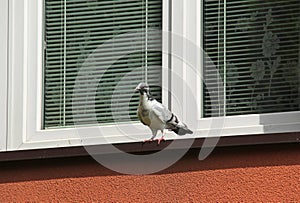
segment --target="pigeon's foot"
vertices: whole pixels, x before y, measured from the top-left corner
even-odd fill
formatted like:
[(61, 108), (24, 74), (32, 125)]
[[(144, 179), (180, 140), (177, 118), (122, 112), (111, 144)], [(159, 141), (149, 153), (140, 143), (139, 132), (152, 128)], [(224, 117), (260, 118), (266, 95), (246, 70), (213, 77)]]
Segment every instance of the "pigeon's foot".
[(158, 146), (163, 140), (165, 143), (166, 139), (165, 141), (164, 136), (160, 137), (162, 138), (156, 139), (154, 140), (157, 141)]
[(150, 143), (154, 141), (153, 139), (147, 139), (149, 140), (145, 140), (144, 139), (143, 144), (146, 143)]

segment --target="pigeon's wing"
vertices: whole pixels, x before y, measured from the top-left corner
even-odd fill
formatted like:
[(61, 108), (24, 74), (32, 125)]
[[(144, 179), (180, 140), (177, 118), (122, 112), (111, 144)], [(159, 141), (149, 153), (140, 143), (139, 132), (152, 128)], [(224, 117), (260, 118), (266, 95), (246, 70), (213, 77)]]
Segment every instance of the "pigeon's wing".
[(166, 123), (169, 121), (172, 116), (172, 112), (168, 110), (165, 106), (158, 102), (155, 102), (155, 103), (152, 108), (153, 113), (154, 113), (161, 122)]
[(193, 132), (187, 128), (186, 124), (185, 124), (178, 120), (177, 116), (175, 115), (159, 102), (155, 102), (157, 103), (153, 104), (152, 111), (153, 114), (155, 114), (156, 118), (160, 120), (164, 124), (164, 129), (167, 129), (173, 131), (177, 134), (179, 135), (192, 134)]

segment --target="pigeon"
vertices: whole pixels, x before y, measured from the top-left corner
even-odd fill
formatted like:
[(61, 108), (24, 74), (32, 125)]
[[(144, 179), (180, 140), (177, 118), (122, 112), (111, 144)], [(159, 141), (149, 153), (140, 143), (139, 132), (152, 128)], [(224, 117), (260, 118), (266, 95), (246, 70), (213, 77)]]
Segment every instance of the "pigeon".
[(159, 145), (161, 141), (165, 141), (164, 136), (164, 128), (174, 132), (179, 135), (192, 134), (193, 132), (189, 129), (188, 129), (187, 125), (180, 121), (176, 115), (169, 110), (162, 104), (153, 98), (150, 93), (149, 85), (145, 83), (141, 83), (136, 87), (135, 91), (140, 93), (140, 98), (139, 105), (137, 111), (137, 115), (140, 121), (145, 125), (149, 127), (152, 132), (152, 136), (149, 140), (144, 140), (144, 143), (153, 141), (156, 136), (158, 131), (161, 131), (162, 135), (160, 139), (155, 139), (155, 141), (157, 140)]

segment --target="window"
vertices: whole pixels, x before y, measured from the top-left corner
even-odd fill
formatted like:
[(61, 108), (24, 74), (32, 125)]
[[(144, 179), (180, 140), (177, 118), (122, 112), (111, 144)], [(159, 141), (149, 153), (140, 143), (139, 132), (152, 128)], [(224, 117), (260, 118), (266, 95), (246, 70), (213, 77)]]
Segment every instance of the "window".
[[(194, 135), (177, 137), (173, 133), (168, 134), (168, 139), (179, 139), (294, 132), (300, 132), (299, 89), (299, 2), (295, 0), (276, 1), (202, 0), (175, 1), (163, 0), (32, 0), (11, 0), (1, 2), (1, 9), (8, 11), (0, 14), (9, 17), (5, 24), (5, 17), (1, 18), (0, 27), (6, 27), (8, 42), (7, 47), (1, 47), (0, 51), (8, 49), (8, 70), (1, 70), (0, 76), (4, 86), (7, 74), (8, 87), (4, 92), (0, 92), (0, 103), (2, 107), (0, 120), (4, 130), (7, 125), (7, 138), (0, 137), (0, 150), (20, 150), (114, 143), (138, 142), (149, 137), (149, 130), (136, 120), (137, 95), (133, 96), (132, 91), (141, 80), (147, 80), (153, 87), (154, 96), (160, 100), (193, 129)], [(163, 33), (159, 35), (151, 30), (162, 29)], [(5, 54), (0, 62), (5, 67)], [(122, 80), (126, 74), (127, 81)], [(221, 80), (216, 77), (219, 73)], [(7, 102), (7, 116), (5, 106)], [(99, 74), (101, 79), (97, 81)]]
[[(9, 95), (8, 150), (13, 150), (75, 146), (86, 144), (99, 144), (109, 142), (116, 143), (133, 142), (147, 137), (149, 133), (136, 119), (136, 110), (139, 95), (134, 95), (134, 89), (141, 80), (145, 80), (153, 86), (152, 90), (158, 100), (164, 100), (160, 86), (162, 79), (162, 45), (161, 36), (152, 30), (158, 30), (163, 29), (163, 9), (169, 8), (160, 0), (131, 1), (116, 0), (99, 1), (73, 0), (44, 0), (20, 1), (11, 0), (8, 7), (10, 15), (9, 46), (10, 63), (8, 68), (9, 72), (9, 84), (11, 88)], [(89, 103), (92, 96), (87, 92), (95, 89), (89, 84), (97, 84), (94, 103)], [(102, 80), (98, 83), (93, 75), (102, 73)], [(74, 105), (75, 109), (76, 126), (81, 125), (80, 129), (74, 128)], [(122, 81), (123, 76), (128, 74), (126, 81)], [(92, 117), (95, 111), (96, 120)], [(132, 136), (123, 136), (128, 133)], [(128, 108), (123, 110), (123, 105)], [(168, 12), (164, 12), (167, 18)], [(80, 80), (76, 80), (79, 75)], [(122, 87), (122, 91), (117, 89)], [(129, 107), (125, 105), (129, 102)]]
[[(217, 1), (211, 0), (194, 1), (177, 3), (178, 8), (174, 6), (172, 12), (178, 13), (173, 18), (172, 31), (189, 41), (172, 41), (172, 52), (186, 60), (185, 64), (172, 57), (171, 62), (173, 72), (184, 77), (184, 84), (178, 82), (171, 79), (171, 91), (174, 96), (170, 96), (173, 110), (177, 113), (188, 112), (184, 119), (188, 123), (193, 123), (192, 115), (199, 111), (195, 133), (197, 137), (211, 137), (296, 132), (300, 132), (299, 93), (299, 1), (255, 1), (221, 0)], [(189, 100), (196, 97), (197, 106), (191, 105)], [(190, 42), (203, 48), (204, 52), (190, 45)], [(181, 100), (177, 103), (185, 105), (177, 105), (175, 100)], [(191, 94), (186, 90), (194, 89)], [(190, 66), (198, 68), (187, 68)]]
[(217, 132), (210, 135), (215, 136), (280, 133), (285, 132), (299, 132), (299, 99), (300, 95), (299, 90), (299, 21), (299, 1), (284, 1), (280, 0), (274, 1), (243, 1), (233, 0), (223, 1), (203, 0), (201, 4), (202, 14), (200, 35), (203, 49), (208, 55), (202, 55), (203, 63), (202, 73), (204, 82), (203, 87), (204, 91), (199, 101), (202, 108), (202, 118), (199, 125), (204, 129), (214, 120), (224, 119), (224, 123)]

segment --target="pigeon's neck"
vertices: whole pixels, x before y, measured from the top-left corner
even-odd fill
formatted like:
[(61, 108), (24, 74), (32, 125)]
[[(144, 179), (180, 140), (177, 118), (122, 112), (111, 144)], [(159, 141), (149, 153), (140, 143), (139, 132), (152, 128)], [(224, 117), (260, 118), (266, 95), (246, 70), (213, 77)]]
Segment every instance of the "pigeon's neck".
[(152, 101), (153, 99), (153, 97), (149, 94), (151, 93), (145, 92), (144, 92), (140, 94), (140, 102), (142, 103), (149, 100)]

